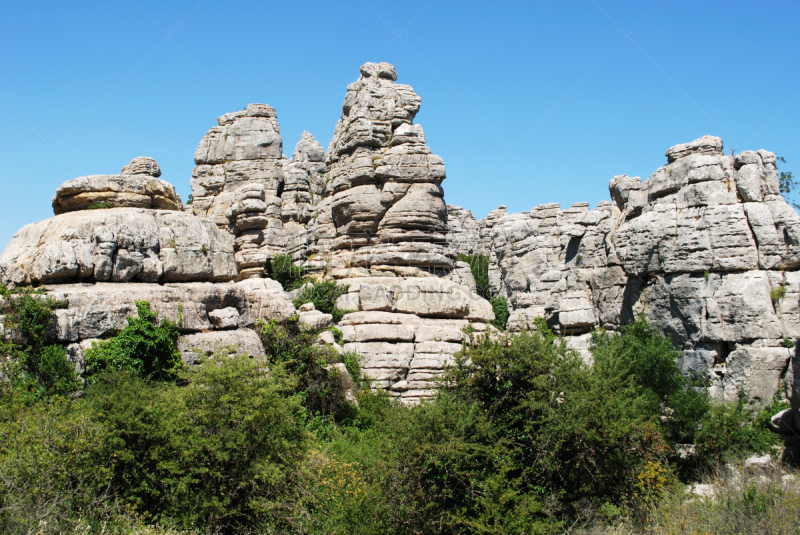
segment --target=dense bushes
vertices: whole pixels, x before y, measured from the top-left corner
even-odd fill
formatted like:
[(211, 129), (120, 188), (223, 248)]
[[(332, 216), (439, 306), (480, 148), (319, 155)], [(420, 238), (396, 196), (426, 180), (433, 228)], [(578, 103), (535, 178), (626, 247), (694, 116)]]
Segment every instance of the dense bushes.
[[(596, 333), (591, 346), (595, 364), (590, 368), (539, 320), (536, 332), (473, 337), (441, 379), (441, 387), (434, 399), (413, 407), (402, 406), (387, 395), (345, 384), (332, 364), (343, 361), (355, 373), (359, 359), (316, 344), (316, 333), (301, 328), (296, 321), (260, 323), (257, 327), (269, 362), (219, 354), (188, 370), (174, 366), (174, 325), (160, 322), (144, 303), (126, 329), (91, 352), (93, 375), (80, 396), (64, 396), (52, 389), (21, 404), (6, 375), (0, 412), (0, 531), (11, 533), (128, 533), (138, 524), (210, 533), (571, 533), (586, 519), (652, 529), (681, 503), (711, 533), (700, 506), (688, 504), (679, 480), (751, 452), (768, 451), (777, 440), (766, 430), (765, 412), (756, 414), (743, 402), (727, 406), (711, 403), (677, 370), (675, 350), (666, 338), (639, 319), (616, 334)], [(50, 316), (37, 307), (53, 305), (34, 295), (31, 302), (14, 298), (11, 333), (17, 357), (34, 347), (20, 345), (28, 338), (44, 349)], [(773, 487), (731, 494), (732, 516), (765, 526), (772, 506), (795, 515), (800, 509)], [(678, 444), (694, 443), (695, 453), (688, 462), (674, 455)], [(357, 406), (347, 401), (346, 385), (356, 389)]]
[(45, 296), (43, 291), (28, 289), (10, 290), (0, 284), (0, 314), (4, 315), (5, 339), (0, 338), (0, 357), (4, 357), (2, 361), (2, 372), (9, 380), (4, 382), (4, 388), (14, 388), (18, 402), (22, 397), (35, 399), (54, 394), (65, 394), (78, 389), (80, 384), (75, 373), (74, 363), (69, 362), (63, 346), (53, 343), (51, 330), (53, 329), (52, 311), (64, 305)]

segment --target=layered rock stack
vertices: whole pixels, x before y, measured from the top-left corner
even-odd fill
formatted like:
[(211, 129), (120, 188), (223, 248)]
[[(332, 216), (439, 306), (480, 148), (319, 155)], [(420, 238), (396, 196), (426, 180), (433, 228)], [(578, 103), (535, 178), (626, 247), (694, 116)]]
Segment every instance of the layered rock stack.
[(422, 127), (412, 122), (420, 107), (420, 99), (410, 86), (396, 83), (395, 67), (385, 63), (368, 63), (361, 67), (361, 77), (348, 87), (347, 95), (328, 150), (329, 179), (323, 201), (316, 207), (320, 214), (313, 223), (316, 244), (311, 252), (318, 257), (310, 268), (328, 268), (337, 276), (348, 276), (344, 270), (355, 268), (366, 270), (381, 268), (403, 276), (422, 271), (451, 270), (456, 255), (446, 247), (447, 213), (440, 184), (445, 178), (444, 163), (427, 148)]
[(136, 157), (117, 175), (95, 175), (75, 178), (64, 183), (58, 187), (52, 202), (54, 213), (58, 215), (68, 212), (84, 210), (90, 208), (132, 207), (165, 210), (183, 210), (183, 205), (173, 186), (167, 182), (158, 178), (162, 175), (160, 168), (154, 159), (146, 157)]
[(273, 252), (285, 250), (286, 242), (280, 217), (281, 195), (284, 186), (282, 140), (275, 110), (266, 104), (249, 104), (245, 110), (226, 114), (218, 118), (218, 125), (207, 132), (199, 144), (194, 158), (197, 165), (192, 176), (193, 213), (210, 219), (236, 236), (237, 257), (238, 265), (243, 277), (262, 276), (266, 260)]
[(304, 132), (294, 151), (292, 158), (284, 165), (284, 188), (281, 197), (281, 217), (286, 238), (286, 252), (292, 255), (295, 261), (301, 262), (307, 260), (307, 249), (312, 240), (307, 228), (309, 222), (319, 216), (316, 205), (321, 201), (325, 186), (327, 167), (324, 149), (309, 132)]
[(240, 278), (262, 277), (265, 272), (265, 264), (267, 259), (284, 252), (286, 243), (283, 225), (280, 218), (280, 198), (266, 194), (266, 190), (263, 184), (256, 182), (240, 186), (234, 193), (233, 203), (227, 212), (230, 223), (230, 230), (235, 234), (235, 260), (240, 272)]

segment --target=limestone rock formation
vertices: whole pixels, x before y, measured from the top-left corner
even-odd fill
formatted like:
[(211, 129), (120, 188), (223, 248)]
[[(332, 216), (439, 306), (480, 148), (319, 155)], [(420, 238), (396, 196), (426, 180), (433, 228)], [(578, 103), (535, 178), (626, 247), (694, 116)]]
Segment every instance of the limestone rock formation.
[(318, 216), (309, 226), (317, 242), (308, 249), (318, 259), (308, 265), (312, 268), (370, 268), (377, 266), (450, 270), (456, 256), (446, 247), (447, 213), (440, 184), (445, 178), (443, 161), (427, 147), (422, 127), (411, 123), (420, 107), (420, 99), (409, 85), (396, 84), (395, 67), (385, 63), (368, 63), (361, 67), (361, 78), (348, 86), (347, 95), (328, 150), (329, 180), (325, 189), (325, 199), (317, 205)]
[(784, 340), (799, 338), (798, 321), (800, 218), (781, 197), (773, 153), (748, 151), (735, 156), (724, 155), (720, 138), (706, 137), (670, 148), (666, 154), (668, 163), (645, 181), (623, 175), (612, 178), (609, 187), (614, 204), (604, 201), (593, 211), (583, 202), (563, 211), (556, 203), (537, 206), (529, 212), (506, 214), (503, 206), (480, 223), (480, 233), (490, 253), (490, 280), (495, 291), (508, 297), (512, 308), (509, 329), (532, 328), (535, 317), (544, 317), (552, 327), (568, 335), (582, 335), (597, 327), (615, 330), (641, 313), (685, 350), (681, 366), (709, 378), (712, 394), (732, 400), (743, 388), (754, 402), (767, 403), (778, 390), (793, 351), (784, 347)]
[(590, 364), (590, 331), (599, 328), (615, 330), (642, 313), (682, 349), (681, 370), (707, 378), (713, 395), (730, 401), (743, 389), (754, 403), (767, 403), (785, 382), (793, 403), (791, 411), (775, 416), (774, 427), (787, 436), (800, 428), (800, 359), (790, 342), (800, 340), (800, 218), (781, 196), (775, 154), (762, 150), (725, 155), (721, 139), (708, 136), (666, 150), (667, 162), (647, 179), (615, 175), (609, 183), (610, 198), (592, 210), (587, 203), (539, 205), (526, 212), (510, 214), (503, 205), (478, 222), (470, 211), (444, 202), (444, 163), (428, 149), (423, 129), (413, 123), (422, 102), (410, 86), (398, 83), (393, 65), (367, 63), (348, 91), (327, 152), (307, 131), (286, 160), (275, 109), (260, 103), (222, 116), (197, 146), (192, 182), (193, 202), (186, 212), (173, 187), (159, 178), (161, 169), (151, 158), (135, 158), (117, 175), (80, 177), (60, 185), (52, 202), (56, 217), (21, 228), (0, 258), (0, 283), (46, 285), (49, 295), (68, 303), (56, 312), (56, 335), (78, 367), (88, 343), (123, 328), (138, 299), (150, 301), (157, 314), (180, 323), (182, 356), (188, 363), (221, 350), (260, 356), (264, 351), (251, 328), (258, 319), (285, 319), (297, 314), (302, 324), (315, 329), (328, 327), (333, 317), (305, 304), (298, 312), (278, 282), (263, 277), (266, 259), (286, 252), (315, 276), (348, 287), (336, 305), (351, 312), (340, 323), (344, 347), (329, 333), (318, 340), (340, 352), (357, 351), (365, 357), (364, 372), (403, 401), (414, 402), (432, 394), (436, 376), (462, 346), (467, 325), (479, 333), (490, 331), (494, 315), (490, 303), (478, 295), (469, 265), (456, 261), (457, 253), (484, 254), (490, 258), (489, 280), (494, 292), (509, 299), (511, 330), (532, 329), (538, 316), (567, 337), (567, 344)]
[(414, 314), (379, 311), (366, 311), (347, 314), (337, 326), (343, 332), (344, 351), (360, 353), (365, 359), (362, 373), (372, 379), (374, 386), (385, 389), (406, 403), (414, 403), (435, 394), (436, 380), (446, 366), (454, 363), (454, 354), (461, 350), (465, 335), (464, 329), (470, 324), (477, 333), (483, 333), (492, 328), (483, 322), (471, 323), (465, 319), (446, 319), (424, 318)]
[(308, 223), (320, 216), (315, 206), (321, 201), (325, 186), (327, 167), (324, 150), (309, 132), (304, 132), (294, 151), (292, 158), (284, 165), (284, 188), (281, 197), (281, 217), (286, 240), (286, 253), (292, 255), (295, 261), (301, 262), (307, 259), (309, 245), (313, 238), (307, 227)]
[(123, 208), (113, 208), (65, 213), (24, 227), (15, 235), (0, 258), (0, 281), (18, 284), (31, 284), (104, 281), (121, 282), (227, 281), (236, 279), (238, 274), (233, 254), (233, 238), (206, 219), (198, 218), (185, 212)]
[(448, 225), (447, 241), (450, 248), (458, 253), (462, 253), (467, 255), (488, 254), (488, 251), (485, 246), (486, 241), (481, 239), (480, 231), (481, 227), (474, 215), (471, 211), (455, 205), (448, 204), (447, 209), (448, 217), (447, 221)]
[(282, 140), (275, 110), (266, 104), (249, 104), (245, 110), (231, 113), (219, 117), (217, 126), (210, 129), (200, 142), (194, 156), (197, 166), (194, 170), (191, 183), (193, 195), (193, 214), (209, 218), (222, 228), (229, 224), (226, 212), (234, 201), (234, 193), (241, 185), (258, 183), (264, 186), (265, 195), (279, 198), (283, 183), (283, 165)]
[(52, 202), (54, 213), (58, 215), (63, 213), (96, 208), (129, 207), (168, 210), (183, 210), (183, 205), (173, 186), (167, 182), (158, 178), (161, 174), (160, 168), (153, 158), (137, 157), (124, 167), (119, 175), (94, 175), (76, 178), (68, 181), (58, 187)]

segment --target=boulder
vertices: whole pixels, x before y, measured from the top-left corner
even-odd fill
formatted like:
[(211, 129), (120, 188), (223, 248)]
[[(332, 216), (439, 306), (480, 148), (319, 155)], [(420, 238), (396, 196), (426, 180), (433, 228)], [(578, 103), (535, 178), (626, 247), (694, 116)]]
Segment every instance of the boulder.
[(124, 167), (119, 175), (95, 175), (76, 178), (68, 181), (58, 187), (52, 201), (55, 215), (81, 210), (126, 207), (155, 209), (160, 210), (183, 210), (183, 203), (171, 184), (158, 178), (162, 174), (159, 165), (151, 158), (137, 157)]

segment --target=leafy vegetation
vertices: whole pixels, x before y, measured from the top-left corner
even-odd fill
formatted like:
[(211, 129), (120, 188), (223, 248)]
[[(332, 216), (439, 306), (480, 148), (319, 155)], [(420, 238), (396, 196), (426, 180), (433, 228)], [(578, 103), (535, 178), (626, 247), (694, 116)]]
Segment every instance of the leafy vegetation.
[(778, 301), (783, 298), (786, 294), (786, 287), (782, 285), (771, 287), (770, 292), (770, 299), (773, 301)]
[(88, 205), (85, 209), (87, 210), (104, 209), (114, 208), (115, 204), (111, 202), (99, 202), (97, 203), (92, 203)]
[(347, 293), (349, 285), (339, 285), (334, 281), (324, 281), (322, 282), (309, 282), (304, 285), (298, 297), (294, 299), (294, 305), (298, 308), (306, 303), (313, 303), (316, 310), (333, 315), (333, 322), (338, 323), (349, 310), (339, 309), (336, 305), (337, 298)]
[(149, 302), (140, 301), (136, 303), (138, 317), (128, 317), (128, 325), (116, 336), (106, 341), (96, 342), (85, 354), (86, 376), (92, 376), (108, 369), (130, 372), (141, 377), (149, 377), (155, 380), (173, 380), (182, 364), (176, 345), (179, 333), (177, 325), (168, 320), (162, 320), (159, 324), (156, 314), (151, 311)]
[(294, 265), (291, 255), (276, 255), (272, 258), (267, 260), (266, 267), (266, 272), (270, 278), (280, 283), (286, 291), (291, 291), (298, 288), (307, 282), (302, 275), (302, 268)]
[(469, 264), (476, 284), (476, 290), (478, 294), (486, 299), (490, 299), (493, 297), (488, 274), (489, 264), (489, 260), (488, 256), (480, 254), (472, 255), (459, 254), (456, 260), (465, 262)]
[[(752, 453), (771, 451), (778, 439), (767, 428), (769, 416), (783, 407), (779, 401), (757, 412), (742, 399), (732, 405), (712, 402), (697, 387), (698, 379), (681, 376), (670, 341), (640, 318), (616, 334), (597, 332), (591, 341), (594, 365), (590, 367), (539, 319), (533, 333), (475, 335), (443, 375), (435, 398), (410, 408), (357, 382), (346, 382), (334, 363), (358, 377), (361, 359), (316, 343), (316, 333), (300, 328), (296, 319), (257, 325), (269, 362), (220, 352), (188, 370), (175, 365), (174, 325), (157, 319), (145, 302), (123, 331), (91, 350), (91, 375), (80, 396), (68, 395), (81, 386), (77, 379), (67, 388), (44, 388), (36, 367), (22, 363), (29, 352), (44, 351), (54, 303), (34, 292), (3, 292), (8, 340), (2, 345), (6, 362), (20, 362), (17, 373), (3, 375), (0, 405), (0, 531), (8, 533), (610, 533), (688, 533), (681, 526), (710, 533), (782, 533), (800, 520), (800, 492), (789, 490), (777, 475), (742, 473), (738, 480), (717, 474), (718, 500), (694, 500), (682, 484)], [(695, 451), (682, 460), (675, 451), (689, 443)], [(356, 405), (347, 389), (355, 388)]]
[(506, 298), (502, 296), (496, 296), (491, 301), (492, 308), (495, 315), (494, 326), (501, 330), (505, 330), (506, 325), (509, 317), (509, 313), (508, 302)]
[[(800, 204), (798, 204), (797, 200), (790, 197), (793, 191), (797, 189), (798, 185), (798, 181), (794, 179), (792, 172), (780, 171), (779, 174), (779, 183), (780, 191), (784, 197), (795, 209), (800, 210)], [(776, 163), (785, 164), (785, 159), (779, 156)]]
[(52, 342), (53, 311), (64, 305), (45, 296), (43, 291), (28, 288), (11, 290), (0, 284), (0, 314), (4, 315), (4, 338), (0, 338), (0, 356), (4, 357), (0, 372), (9, 379), (1, 386), (5, 390), (12, 386), (19, 396), (24, 392), (24, 399), (37, 399), (54, 394), (66, 394), (77, 389), (80, 385), (73, 363), (69, 362), (65, 349), (60, 345)]

